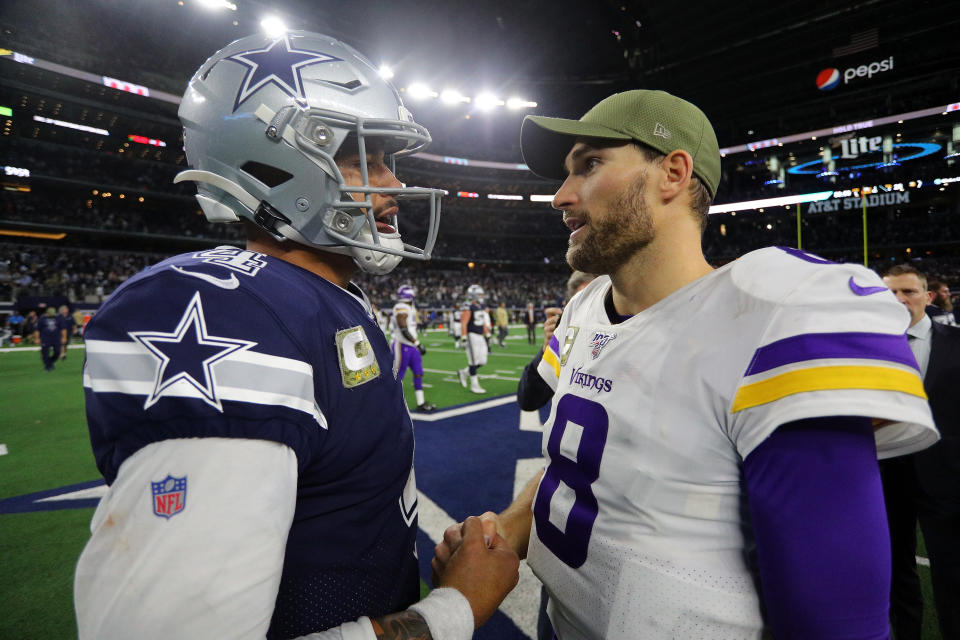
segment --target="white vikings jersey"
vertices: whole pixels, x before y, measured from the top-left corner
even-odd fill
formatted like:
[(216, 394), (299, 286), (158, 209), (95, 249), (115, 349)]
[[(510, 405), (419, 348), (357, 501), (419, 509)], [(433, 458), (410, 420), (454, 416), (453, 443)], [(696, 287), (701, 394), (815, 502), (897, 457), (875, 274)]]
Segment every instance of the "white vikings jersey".
[[(393, 311), (390, 321), (390, 329), (393, 342), (414, 346), (418, 336), (417, 329), (417, 313), (413, 303), (399, 302), (393, 306)], [(406, 327), (407, 331), (414, 341), (409, 340), (403, 333), (397, 319), (398, 315), (406, 315)]]
[(867, 416), (894, 422), (875, 431), (880, 457), (911, 453), (938, 440), (915, 363), (905, 337), (909, 315), (873, 272), (856, 265), (834, 264), (793, 249), (768, 248), (756, 251), (693, 282), (623, 323), (610, 324), (603, 302), (612, 284), (608, 276), (599, 277), (569, 303), (537, 371), (556, 390), (542, 445), (549, 464), (536, 496), (528, 562), (551, 594), (550, 616), (559, 638), (744, 640), (761, 638), (763, 624), (751, 556), (753, 541), (741, 487), (741, 461), (780, 425), (801, 419), (837, 415)]

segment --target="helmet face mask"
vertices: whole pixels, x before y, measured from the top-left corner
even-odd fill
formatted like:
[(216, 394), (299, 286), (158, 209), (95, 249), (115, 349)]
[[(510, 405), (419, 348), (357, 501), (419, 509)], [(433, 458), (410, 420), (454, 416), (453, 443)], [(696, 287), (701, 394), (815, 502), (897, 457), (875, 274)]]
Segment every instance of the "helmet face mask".
[[(352, 48), (330, 37), (304, 32), (291, 32), (278, 39), (255, 35), (236, 41), (215, 54), (193, 75), (178, 112), (184, 127), (184, 150), (192, 169), (179, 174), (176, 181), (193, 180), (198, 183), (198, 200), (210, 221), (252, 220), (276, 238), (351, 256), (364, 272), (387, 273), (404, 257), (428, 260), (436, 240), (442, 190), (398, 185), (395, 181), (387, 186), (371, 184), (365, 159), (370, 148), (382, 149), (392, 172), (392, 159), (421, 150), (431, 141), (427, 130), (415, 122), (394, 88), (381, 78), (372, 64)], [(377, 231), (374, 199), (387, 198), (397, 201), (426, 200), (430, 215), (423, 247), (402, 243), (396, 217), (389, 222), (395, 233)], [(334, 158), (347, 140), (354, 140), (360, 160), (360, 184), (348, 184)]]

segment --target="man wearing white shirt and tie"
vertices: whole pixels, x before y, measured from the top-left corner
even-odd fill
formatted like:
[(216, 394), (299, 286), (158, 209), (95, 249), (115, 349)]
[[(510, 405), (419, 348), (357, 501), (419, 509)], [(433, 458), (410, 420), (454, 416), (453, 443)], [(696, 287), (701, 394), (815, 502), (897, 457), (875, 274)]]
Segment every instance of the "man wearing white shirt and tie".
[(916, 569), (916, 526), (919, 519), (930, 562), (935, 601), (942, 638), (960, 638), (960, 613), (955, 605), (960, 599), (960, 506), (960, 403), (957, 399), (956, 384), (960, 377), (960, 329), (932, 321), (924, 311), (932, 296), (928, 293), (926, 277), (909, 264), (893, 266), (882, 279), (911, 314), (911, 324), (907, 331), (910, 347), (916, 357), (935, 422), (942, 439), (925, 451), (880, 462), (890, 530), (893, 564), (891, 596), (891, 623), (897, 640), (908, 640), (921, 638), (923, 602)]

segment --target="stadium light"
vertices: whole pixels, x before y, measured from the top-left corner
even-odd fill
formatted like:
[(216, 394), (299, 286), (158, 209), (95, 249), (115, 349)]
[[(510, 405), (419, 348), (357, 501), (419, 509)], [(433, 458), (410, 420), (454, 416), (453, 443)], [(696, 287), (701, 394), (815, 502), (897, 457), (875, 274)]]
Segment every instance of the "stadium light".
[(228, 9), (233, 11), (237, 11), (237, 5), (227, 0), (197, 0), (197, 3), (208, 9)]
[(811, 202), (828, 199), (834, 196), (834, 191), (824, 191), (804, 194), (793, 196), (789, 196), (717, 205), (712, 205), (709, 209), (710, 214), (740, 211), (761, 210), (765, 207), (772, 207)]
[(479, 110), (488, 111), (498, 106), (503, 106), (505, 103), (493, 94), (488, 92), (480, 93), (475, 99), (474, 102)]
[(438, 94), (426, 85), (421, 83), (413, 83), (407, 89), (407, 91), (412, 98), (419, 99), (436, 98)]
[(470, 98), (461, 94), (459, 91), (452, 89), (446, 89), (441, 93), (440, 98), (445, 104), (457, 104), (466, 102), (470, 102)]
[(379, 68), (378, 72), (381, 77), (386, 80), (392, 79), (395, 75), (391, 67), (387, 65), (383, 64)]
[(506, 106), (511, 109), (533, 108), (537, 106), (536, 102), (527, 101), (517, 97), (512, 97), (506, 101)]
[(268, 37), (275, 38), (282, 37), (288, 29), (282, 20), (275, 16), (270, 16), (261, 20), (260, 25)]
[(549, 195), (531, 194), (529, 199), (533, 202), (552, 202), (555, 195)]
[(95, 133), (100, 135), (109, 136), (109, 131), (102, 129), (74, 123), (35, 115), (32, 119), (35, 121), (68, 128), (91, 133)]

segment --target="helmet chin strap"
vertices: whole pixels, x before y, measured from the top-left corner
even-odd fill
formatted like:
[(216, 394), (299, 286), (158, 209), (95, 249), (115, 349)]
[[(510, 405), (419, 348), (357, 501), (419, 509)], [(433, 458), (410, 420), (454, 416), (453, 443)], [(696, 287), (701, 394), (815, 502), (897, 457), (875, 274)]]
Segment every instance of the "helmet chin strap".
[[(350, 256), (361, 270), (372, 275), (385, 275), (395, 269), (402, 260), (402, 256), (355, 246), (333, 246), (322, 248), (327, 251)], [(399, 233), (386, 234), (379, 233), (380, 242), (384, 247), (398, 251), (403, 250), (403, 244)], [(372, 244), (372, 234), (366, 227), (358, 233), (357, 239)]]

